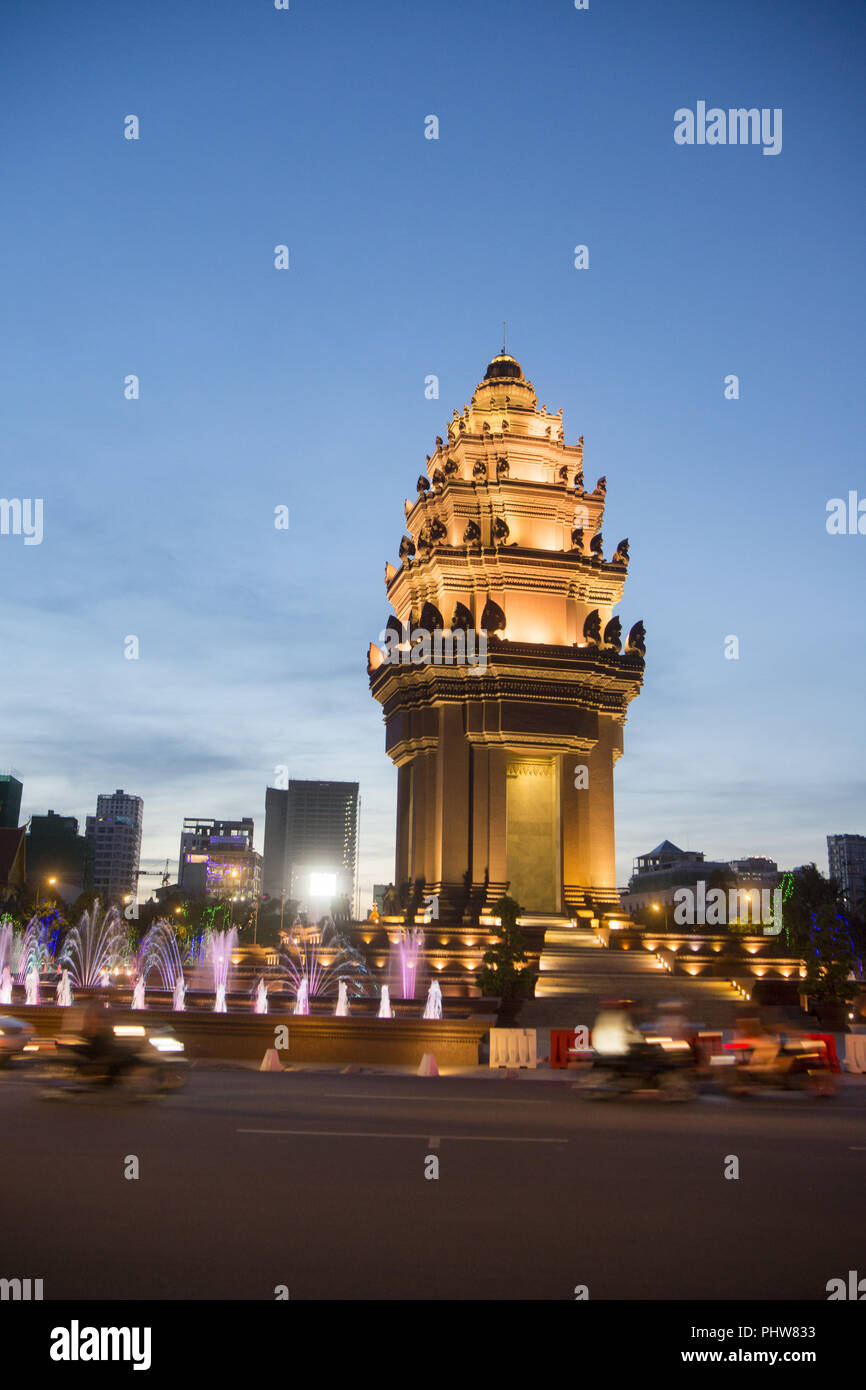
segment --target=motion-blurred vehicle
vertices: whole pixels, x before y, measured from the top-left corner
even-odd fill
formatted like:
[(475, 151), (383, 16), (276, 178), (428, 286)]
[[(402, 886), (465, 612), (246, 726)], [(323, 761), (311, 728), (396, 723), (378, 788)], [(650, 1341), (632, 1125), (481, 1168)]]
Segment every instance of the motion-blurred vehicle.
[(649, 1036), (643, 1042), (633, 1044), (626, 1053), (619, 1056), (594, 1052), (590, 1065), (575, 1084), (575, 1089), (586, 1099), (606, 1099), (621, 1095), (650, 1092), (667, 1101), (688, 1101), (698, 1096), (698, 1085), (694, 1054), (688, 1042), (667, 1037)]
[(40, 1071), (50, 1082), (41, 1094), (43, 1099), (60, 1099), (64, 1097), (116, 1089), (134, 1098), (157, 1097), (179, 1090), (187, 1084), (189, 1067), (183, 1044), (170, 1027), (148, 1028), (142, 1025), (118, 1024), (111, 1029), (110, 1039), (94, 1047), (91, 1039), (74, 1034), (62, 1034), (49, 1055), (40, 1058)]
[(739, 1038), (724, 1045), (721, 1055), (710, 1058), (710, 1074), (729, 1094), (747, 1096), (767, 1088), (806, 1092), (820, 1096), (836, 1095), (836, 1084), (825, 1044), (821, 1040), (785, 1035), (774, 1038), (762, 1035), (756, 1038)]
[(12, 1058), (21, 1054), (33, 1036), (33, 1029), (29, 1023), (12, 1016), (0, 1016), (0, 1066), (8, 1065)]

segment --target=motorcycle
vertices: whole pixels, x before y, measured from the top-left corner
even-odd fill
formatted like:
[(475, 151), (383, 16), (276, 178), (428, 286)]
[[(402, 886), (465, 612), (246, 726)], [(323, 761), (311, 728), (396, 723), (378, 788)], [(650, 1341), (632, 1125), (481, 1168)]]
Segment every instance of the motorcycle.
[(710, 1059), (712, 1076), (728, 1094), (741, 1097), (755, 1094), (764, 1088), (805, 1092), (824, 1098), (836, 1095), (836, 1083), (823, 1042), (806, 1038), (782, 1037), (774, 1054), (765, 1061), (760, 1061), (759, 1039), (741, 1039), (726, 1045), (721, 1055)]
[(574, 1088), (584, 1099), (599, 1100), (635, 1093), (652, 1092), (664, 1101), (679, 1102), (695, 1099), (699, 1091), (692, 1047), (687, 1042), (668, 1038), (655, 1038), (633, 1046), (623, 1055), (602, 1055), (595, 1053), (588, 1069), (576, 1082)]
[(184, 1054), (184, 1045), (169, 1027), (147, 1029), (142, 1025), (119, 1024), (114, 1026), (111, 1037), (94, 1045), (93, 1040), (70, 1034), (60, 1035), (48, 1060), (40, 1058), (36, 1066), (49, 1083), (40, 1093), (40, 1099), (52, 1100), (90, 1094), (117, 1092), (133, 1099), (157, 1098), (181, 1090), (188, 1082), (189, 1063)]

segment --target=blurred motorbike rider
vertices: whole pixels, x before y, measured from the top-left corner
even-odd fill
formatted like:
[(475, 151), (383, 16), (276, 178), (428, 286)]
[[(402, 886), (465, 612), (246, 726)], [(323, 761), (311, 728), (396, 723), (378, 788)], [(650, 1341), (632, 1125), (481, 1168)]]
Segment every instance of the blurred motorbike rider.
[(614, 1057), (625, 1057), (633, 1047), (644, 1043), (644, 1036), (634, 1024), (631, 1014), (634, 1004), (631, 1000), (610, 1000), (603, 1003), (593, 1025), (591, 1033), (591, 1043), (593, 1050), (601, 1056)]
[(746, 1037), (751, 1046), (751, 1052), (742, 1069), (745, 1073), (766, 1075), (775, 1069), (780, 1054), (781, 1038), (774, 1030), (758, 1018), (751, 1025), (749, 1031), (751, 1035)]
[(131, 1060), (129, 1052), (116, 1041), (106, 1008), (100, 1001), (93, 999), (86, 1006), (81, 1031), (84, 1041), (77, 1049), (86, 1067), (104, 1073), (105, 1085), (111, 1085), (115, 1083), (124, 1069), (129, 1067)]

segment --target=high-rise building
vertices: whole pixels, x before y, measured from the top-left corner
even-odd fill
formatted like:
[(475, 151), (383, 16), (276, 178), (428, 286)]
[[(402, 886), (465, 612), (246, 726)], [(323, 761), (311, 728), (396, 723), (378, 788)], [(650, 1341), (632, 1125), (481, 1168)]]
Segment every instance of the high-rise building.
[(59, 895), (67, 897), (76, 896), (84, 886), (85, 876), (86, 848), (85, 838), (78, 833), (79, 821), (73, 816), (63, 816), (49, 809), (46, 815), (33, 815), (30, 819), (27, 837), (26, 856), (28, 881), (40, 886), (50, 879), (55, 881)]
[(96, 815), (86, 817), (85, 836), (88, 860), (88, 872), (90, 884), (105, 902), (120, 902), (127, 896), (136, 897), (141, 844), (143, 811), (143, 801), (141, 797), (124, 793), (120, 788), (112, 794), (98, 795)]
[(21, 800), (23, 787), (22, 783), (11, 774), (0, 774), (0, 828), (17, 828), (19, 824)]
[(354, 897), (358, 828), (359, 783), (353, 782), (290, 780), (287, 789), (267, 788), (263, 883), (263, 891), (271, 898), (287, 897), (296, 900), (310, 910), (327, 910), (333, 898)]
[(26, 879), (25, 852), (26, 835), (24, 827), (0, 827), (0, 916), (6, 908), (14, 908), (18, 898), (24, 891)]
[(853, 911), (862, 911), (866, 903), (866, 836), (858, 834), (836, 834), (827, 836), (829, 867), (829, 875), (840, 887), (847, 907)]
[(184, 819), (180, 846), (178, 880), (179, 887), (187, 893), (234, 899), (243, 902), (257, 902), (261, 889), (261, 857), (253, 848), (254, 822), (249, 816), (238, 821), (196, 817)]
[(470, 922), (507, 890), (529, 914), (598, 914), (618, 910), (614, 849), (614, 765), (621, 755), (628, 706), (642, 688), (645, 646), (644, 624), (635, 622), (626, 636), (614, 610), (623, 597), (630, 559), (627, 538), (605, 549), (602, 533), (607, 485), (605, 477), (585, 488), (583, 440), (565, 445), (562, 414), (540, 404), (519, 363), (504, 350), (490, 362), (470, 402), (450, 418), (418, 480), (416, 500), (407, 502), (398, 565), (386, 564), (386, 590), (394, 612), (367, 659), (371, 693), (383, 708), (387, 751), (398, 769), (395, 885), (419, 908), (422, 895), (437, 896), (439, 920)]

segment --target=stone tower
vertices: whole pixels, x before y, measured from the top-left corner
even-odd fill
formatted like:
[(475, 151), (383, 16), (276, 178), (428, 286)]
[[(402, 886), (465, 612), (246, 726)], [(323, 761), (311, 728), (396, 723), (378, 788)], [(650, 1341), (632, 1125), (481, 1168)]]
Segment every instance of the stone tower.
[(629, 560), (626, 540), (605, 560), (602, 535), (606, 480), (587, 492), (583, 476), (583, 437), (573, 446), (564, 443), (562, 412), (549, 414), (515, 359), (503, 351), (489, 365), (468, 406), (453, 415), (417, 483), (417, 498), (405, 502), (406, 524), (398, 568), (386, 565), (386, 591), (394, 613), (367, 659), (371, 693), (383, 706), (387, 751), (399, 769), (395, 884), (411, 912), (427, 896), (437, 896), (440, 921), (470, 924), (506, 890), (531, 914), (600, 916), (617, 904), (614, 853), (613, 767), (622, 750), (627, 707), (641, 688), (645, 653), (643, 624), (634, 624), (624, 645), (614, 609), (622, 597)]

